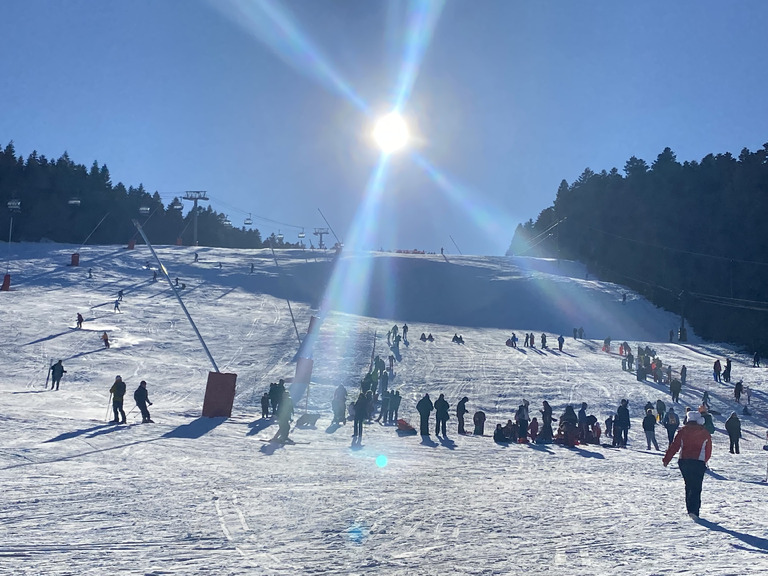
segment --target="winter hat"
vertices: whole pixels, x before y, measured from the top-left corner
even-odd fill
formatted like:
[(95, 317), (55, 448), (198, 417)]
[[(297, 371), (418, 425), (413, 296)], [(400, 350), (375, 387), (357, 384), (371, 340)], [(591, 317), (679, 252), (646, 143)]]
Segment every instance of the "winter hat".
[(686, 423), (691, 423), (691, 422), (699, 424), (703, 424), (704, 420), (703, 416), (699, 413), (695, 411), (692, 411), (688, 413)]

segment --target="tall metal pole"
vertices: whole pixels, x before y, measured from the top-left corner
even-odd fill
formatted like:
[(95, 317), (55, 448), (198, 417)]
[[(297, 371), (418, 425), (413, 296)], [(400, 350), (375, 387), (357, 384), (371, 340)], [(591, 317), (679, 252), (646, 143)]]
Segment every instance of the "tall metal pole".
[(168, 282), (170, 287), (197, 336), (213, 367), (215, 372), (220, 372), (210, 352), (189, 313), (165, 268), (155, 251), (148, 238), (144, 232), (138, 220), (134, 219), (132, 221), (146, 243), (159, 266), (162, 273)]
[(196, 197), (193, 202), (194, 202), (193, 209), (193, 242), (194, 246), (198, 247), (198, 200)]
[(331, 226), (319, 208), (318, 207), (318, 211), (321, 215), (323, 219), (326, 223), (327, 224), (329, 229), (336, 239), (337, 243), (342, 244), (340, 240), (333, 230)]

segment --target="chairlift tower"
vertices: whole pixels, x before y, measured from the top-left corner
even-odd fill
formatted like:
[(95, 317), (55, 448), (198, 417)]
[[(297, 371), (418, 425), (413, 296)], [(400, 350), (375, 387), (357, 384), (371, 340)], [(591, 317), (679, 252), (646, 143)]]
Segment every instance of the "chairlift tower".
[(198, 236), (197, 232), (198, 230), (197, 224), (198, 212), (198, 201), (209, 201), (205, 191), (186, 191), (183, 199), (193, 201), (193, 242), (194, 246), (198, 246)]
[(323, 242), (323, 236), (330, 233), (328, 228), (315, 228), (312, 235), (319, 236), (319, 244), (317, 248), (322, 249), (326, 248)]

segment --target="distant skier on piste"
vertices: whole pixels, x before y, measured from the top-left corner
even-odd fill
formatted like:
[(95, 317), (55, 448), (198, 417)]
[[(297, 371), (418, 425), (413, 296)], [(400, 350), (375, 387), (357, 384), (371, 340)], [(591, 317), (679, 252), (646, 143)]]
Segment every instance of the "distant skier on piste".
[(77, 312), (76, 321), (76, 327), (77, 329), (81, 329), (84, 321), (82, 314), (78, 313)]
[(146, 381), (142, 380), (139, 386), (134, 393), (134, 400), (142, 415), (142, 423), (154, 423), (147, 408), (147, 405), (152, 405), (152, 401), (149, 401)]

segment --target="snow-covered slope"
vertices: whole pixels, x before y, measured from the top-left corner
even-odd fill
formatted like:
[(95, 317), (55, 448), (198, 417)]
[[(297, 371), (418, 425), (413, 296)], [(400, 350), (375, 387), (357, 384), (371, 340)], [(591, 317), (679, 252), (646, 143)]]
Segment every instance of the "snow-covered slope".
[[(762, 574), (768, 572), (768, 534), (765, 435), (766, 377), (747, 357), (721, 345), (665, 342), (680, 320), (631, 293), (622, 305), (623, 287), (586, 279), (579, 265), (541, 260), (427, 255), (345, 254), (335, 268), (331, 253), (279, 252), (279, 270), (268, 252), (201, 248), (197, 264), (188, 246), (157, 249), (171, 277), (187, 285), (181, 294), (221, 371), (239, 374), (234, 413), (228, 420), (199, 417), (210, 363), (165, 281), (151, 282), (154, 263), (147, 248), (85, 247), (78, 267), (67, 266), (75, 246), (22, 244), (9, 247), (13, 291), (0, 293), (0, 439), (0, 572), (18, 574), (101, 574), (118, 571), (134, 574), (519, 574), (529, 571), (559, 574)], [(369, 365), (376, 332), (377, 352), (386, 350), (383, 334), (396, 322), (410, 325), (410, 344), (402, 347), (392, 384), (404, 397), (399, 415), (416, 422), (415, 403), (425, 392), (445, 394), (452, 407), (466, 394), (469, 409), (487, 412), (486, 434), (510, 417), (524, 397), (536, 408), (548, 399), (558, 416), (566, 404), (585, 401), (601, 422), (626, 397), (633, 416), (629, 449), (494, 444), (489, 437), (457, 436), (453, 417), (447, 439), (396, 436), (394, 428), (367, 424), (361, 447), (351, 445), (351, 426), (331, 427), (330, 399), (339, 382), (353, 391)], [(711, 470), (705, 480), (701, 524), (693, 524), (684, 513), (683, 484), (675, 465), (663, 469), (659, 452), (646, 452), (639, 419), (645, 401), (670, 398), (664, 386), (638, 382), (621, 368), (619, 356), (599, 351), (604, 337), (651, 345), (675, 370), (686, 363), (689, 383), (682, 393), (683, 405), (697, 406), (705, 389), (719, 412)], [(321, 305), (328, 310), (320, 330), (309, 397), (296, 400), (297, 408), (322, 414), (315, 428), (292, 431), (299, 444), (282, 447), (260, 441), (273, 436), (276, 427), (260, 419), (259, 398), (271, 382), (294, 375), (297, 342), (291, 311), (302, 334)], [(735, 406), (729, 386), (711, 381), (712, 362), (727, 355), (734, 359), (733, 378), (751, 386), (754, 416), (743, 419), (742, 455), (730, 456), (722, 422)], [(140, 379), (147, 380), (155, 425), (106, 426), (108, 390), (118, 373), (129, 383), (126, 407)], [(567, 336), (564, 350), (510, 349), (503, 344), (511, 332)], [(67, 371), (57, 392), (43, 390), (49, 363), (61, 358)], [(572, 328), (583, 326), (590, 340), (572, 340)], [(113, 347), (104, 349), (98, 336), (107, 330)], [(82, 330), (73, 329), (77, 311), (87, 319)], [(450, 343), (453, 332), (464, 334), (465, 346)], [(435, 343), (419, 342), (421, 331), (436, 335)], [(122, 289), (121, 313), (113, 312), (117, 291)], [(660, 445), (666, 447), (666, 435), (658, 429)]]

